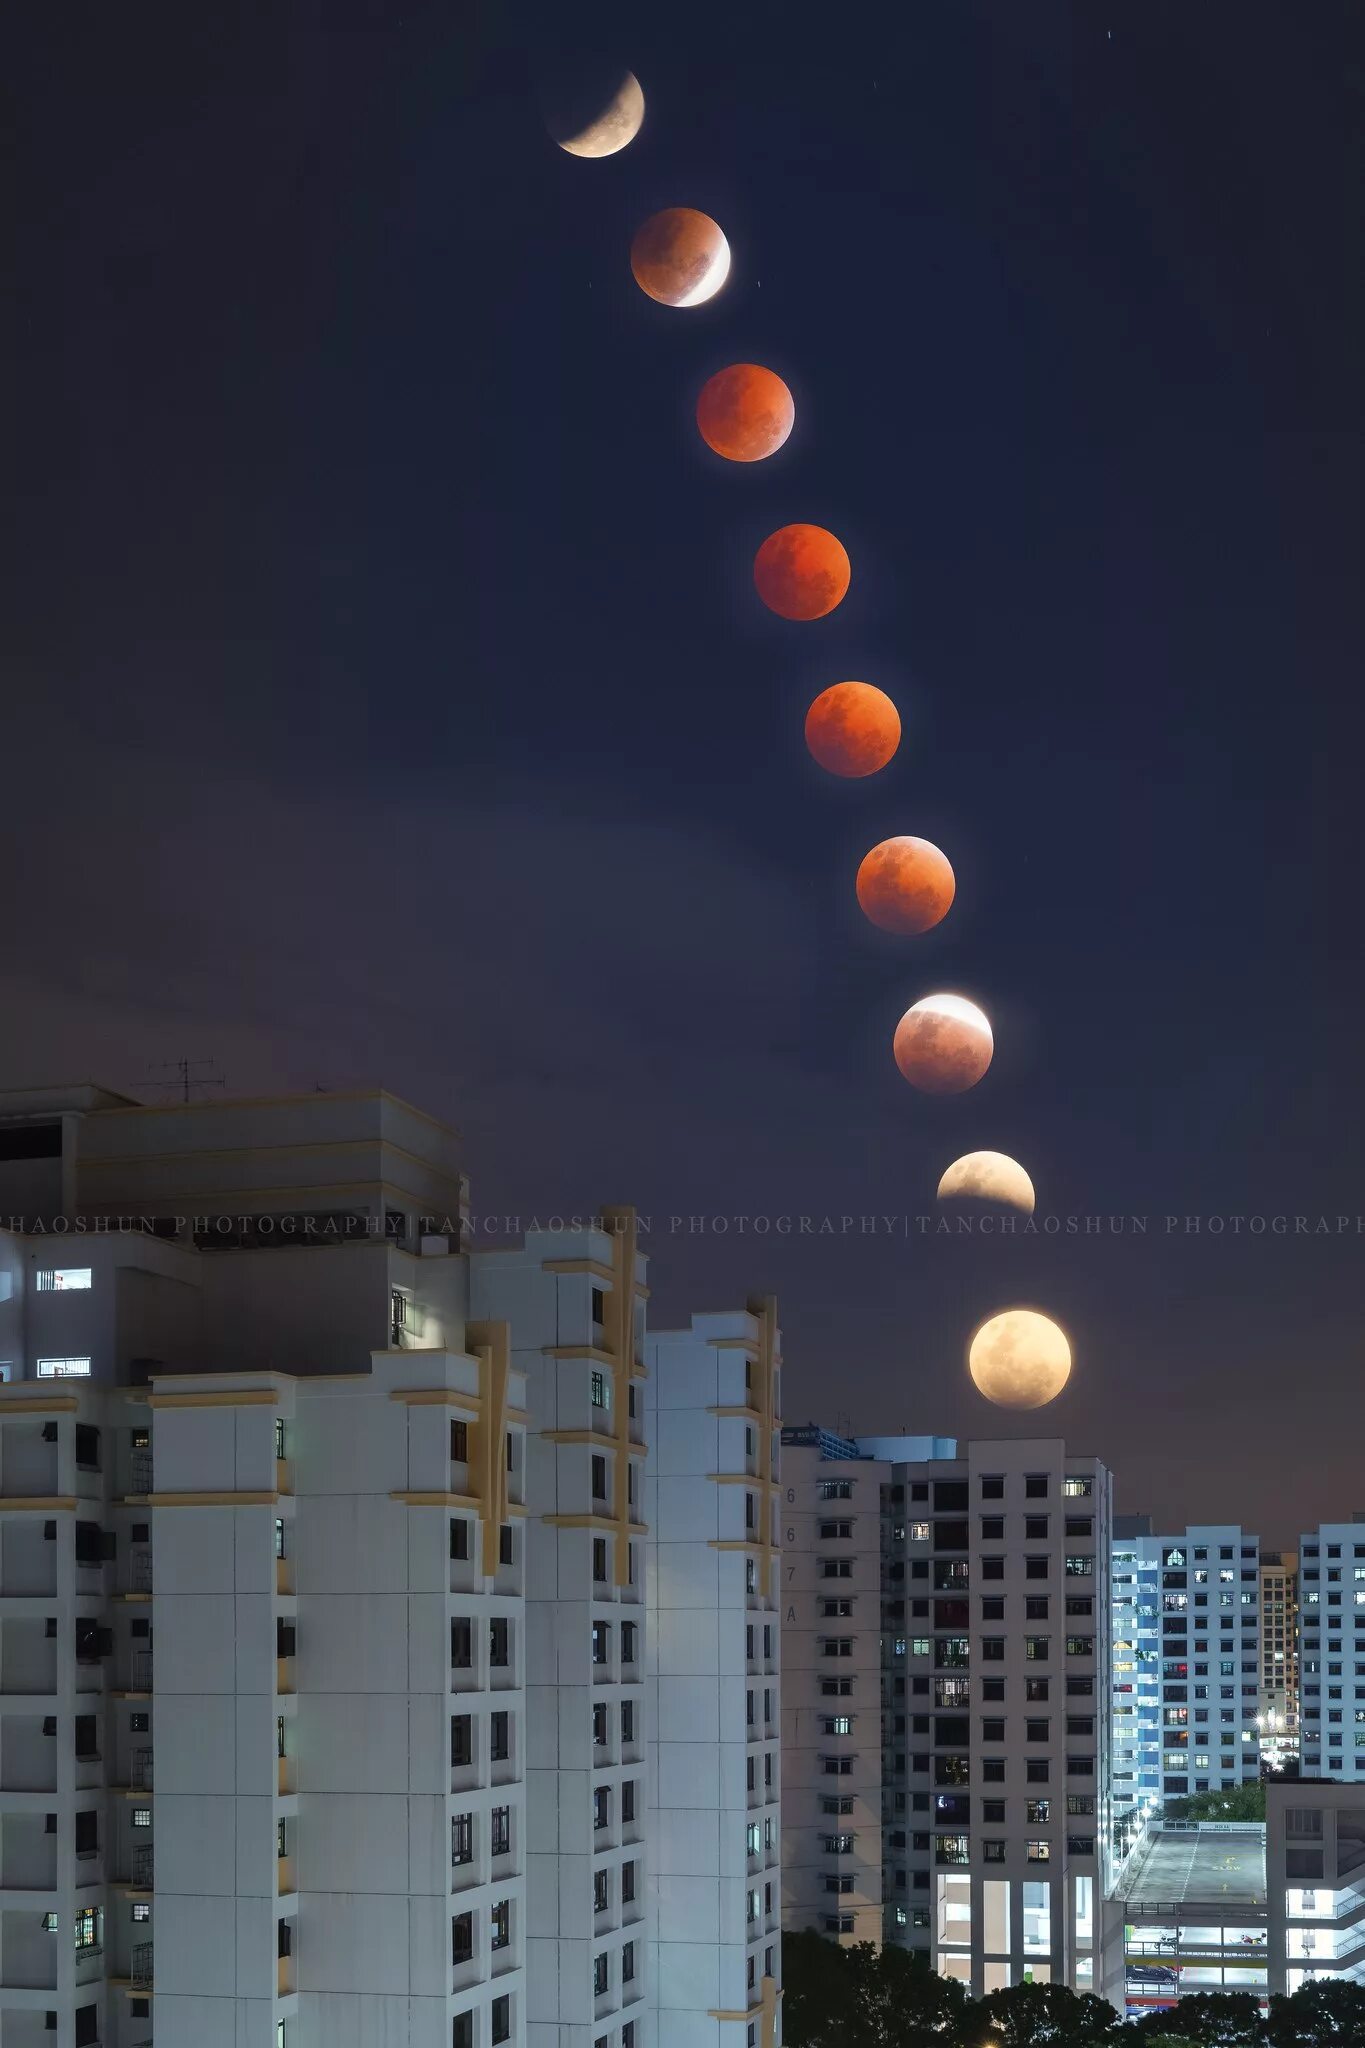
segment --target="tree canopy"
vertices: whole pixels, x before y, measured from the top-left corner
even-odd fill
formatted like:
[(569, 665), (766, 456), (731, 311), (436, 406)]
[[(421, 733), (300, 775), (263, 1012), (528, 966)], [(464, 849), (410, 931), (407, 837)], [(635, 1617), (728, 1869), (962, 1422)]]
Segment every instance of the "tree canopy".
[(785, 2048), (1128, 2048), (1147, 2041), (1163, 2048), (1365, 2048), (1365, 1987), (1350, 1983), (1313, 1983), (1291, 1997), (1273, 1997), (1266, 2017), (1251, 1993), (1194, 1994), (1127, 2024), (1105, 2000), (1060, 1986), (1025, 1983), (974, 2000), (961, 1984), (934, 1974), (921, 1957), (893, 1945), (842, 1947), (811, 1931), (783, 1938), (784, 1992), (782, 2031)]

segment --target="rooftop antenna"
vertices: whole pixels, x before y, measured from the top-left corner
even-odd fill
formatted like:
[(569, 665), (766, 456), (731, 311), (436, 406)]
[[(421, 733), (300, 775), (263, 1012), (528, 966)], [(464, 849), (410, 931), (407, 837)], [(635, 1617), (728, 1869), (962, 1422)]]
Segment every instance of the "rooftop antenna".
[[(216, 1061), (207, 1058), (197, 1059), (183, 1057), (176, 1061), (160, 1063), (157, 1067), (149, 1066), (145, 1087), (179, 1090), (183, 1103), (191, 1102), (193, 1090), (226, 1087), (225, 1076), (215, 1071)], [(150, 1077), (157, 1072), (176, 1075), (174, 1080), (157, 1080)]]

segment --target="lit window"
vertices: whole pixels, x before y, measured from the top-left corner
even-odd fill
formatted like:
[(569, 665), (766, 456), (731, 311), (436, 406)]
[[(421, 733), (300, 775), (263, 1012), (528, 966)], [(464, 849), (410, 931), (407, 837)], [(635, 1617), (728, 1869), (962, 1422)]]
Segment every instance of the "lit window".
[(92, 1362), (89, 1357), (79, 1358), (40, 1358), (37, 1362), (37, 1378), (91, 1377)]
[(606, 1374), (601, 1371), (593, 1370), (590, 1380), (590, 1400), (593, 1407), (604, 1410), (609, 1407), (609, 1386)]
[(150, 1828), (152, 1824), (152, 1810), (147, 1807), (138, 1806), (133, 1808), (131, 1816), (131, 1825), (135, 1828)]
[(75, 1946), (77, 1953), (92, 1951), (100, 1947), (99, 1934), (100, 1908), (88, 1907), (77, 1911), (75, 1918)]
[(89, 1291), (92, 1286), (92, 1268), (70, 1268), (39, 1271), (37, 1278), (37, 1291)]

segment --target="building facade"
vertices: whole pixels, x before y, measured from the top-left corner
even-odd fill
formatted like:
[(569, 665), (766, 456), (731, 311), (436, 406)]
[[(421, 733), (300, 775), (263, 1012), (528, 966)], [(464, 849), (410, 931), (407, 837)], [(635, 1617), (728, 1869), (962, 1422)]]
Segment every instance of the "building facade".
[(1112, 1566), (1112, 1718), (1111, 1867), (1116, 1872), (1121, 1869), (1152, 1813), (1162, 1802), (1161, 1745), (1161, 1546), (1146, 1517), (1115, 1517)]
[(647, 1481), (649, 1632), (647, 1675), (650, 1722), (650, 1950), (656, 2048), (771, 2048), (777, 2033), (782, 1909), (781, 1633), (779, 1616), (781, 1449), (780, 1340), (773, 1301), (757, 1298), (744, 1311), (693, 1316), (689, 1328), (650, 1336), (646, 1387), (650, 1461)]
[(1305, 1777), (1338, 1777), (1354, 1783), (1365, 1777), (1365, 1519), (1326, 1523), (1300, 1537), (1298, 1649), (1299, 1659), (1301, 1768)]
[(1299, 1758), (1298, 1578), (1296, 1553), (1262, 1552), (1260, 1570), (1261, 1619), (1261, 1660), (1259, 1710), (1262, 1761), (1269, 1770), (1281, 1770)]
[[(1123, 1542), (1122, 1550), (1136, 1552), (1139, 1593), (1150, 1574), (1151, 1544), (1155, 1545), (1160, 1634), (1159, 1696), (1160, 1788), (1163, 1801), (1234, 1787), (1260, 1776), (1260, 1552), (1258, 1539), (1237, 1525), (1192, 1525), (1181, 1533)], [(1139, 1715), (1140, 1743), (1148, 1750), (1147, 1725)], [(1150, 1688), (1143, 1688), (1142, 1706), (1150, 1707)]]
[(1269, 1981), (1271, 1991), (1291, 1995), (1310, 1982), (1365, 1982), (1365, 1792), (1356, 1781), (1306, 1779), (1271, 1781), (1267, 1788), (1266, 1858), (1269, 1926)]
[[(0, 1732), (0, 2035), (7, 2048), (141, 2048), (155, 2040), (230, 2048), (652, 2048), (654, 2040), (774, 2048), (780, 2035), (776, 1318), (770, 1305), (708, 1319), (647, 1355), (645, 1265), (630, 1210), (477, 1254), (461, 1249), (466, 1194), (452, 1133), (388, 1096), (147, 1110), (87, 1089), (0, 1097), (0, 1180), (27, 1228), (0, 1236)], [(646, 1400), (673, 1459), (692, 1456), (691, 1422), (705, 1418), (707, 1471), (650, 1529)], [(677, 1746), (702, 1695), (712, 1703), (687, 1755), (652, 1749), (662, 1711)], [(705, 1752), (705, 1791), (686, 1806), (687, 1768)], [(651, 1587), (668, 1618), (656, 1651)], [(710, 1838), (715, 1869), (693, 1867)]]
[(882, 1702), (882, 1494), (890, 1478), (890, 1462), (866, 1457), (857, 1443), (812, 1425), (783, 1430), (782, 1745), (784, 1844), (782, 1873), (784, 1922), (790, 1929), (813, 1929), (840, 1943), (880, 1942), (883, 1935), (883, 1734), (895, 1726)]

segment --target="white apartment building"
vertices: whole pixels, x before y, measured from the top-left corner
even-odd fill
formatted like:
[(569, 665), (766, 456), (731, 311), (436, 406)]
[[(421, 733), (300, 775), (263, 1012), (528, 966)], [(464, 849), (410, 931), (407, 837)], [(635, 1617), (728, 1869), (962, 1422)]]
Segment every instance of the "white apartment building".
[[(904, 1562), (908, 1610), (903, 1625), (885, 1634), (885, 1673), (894, 1709), (908, 1702), (907, 1746), (888, 1751), (887, 1785), (894, 1818), (883, 1860), (894, 1902), (893, 1933), (977, 1995), (1021, 1981), (1056, 1982), (1118, 1998), (1122, 1983), (1121, 1924), (1106, 1904), (1110, 1753), (1111, 1477), (1100, 1461), (1072, 1453), (1060, 1439), (967, 1442), (956, 1459), (894, 1464), (888, 1494), (888, 1568)], [(908, 1808), (908, 1841), (894, 1821)]]
[[(1117, 1638), (1129, 1649), (1121, 1660), (1135, 1663), (1133, 1694), (1114, 1694), (1135, 1712), (1123, 1720), (1124, 1769), (1136, 1767), (1139, 1779), (1115, 1789), (1138, 1795), (1115, 1811), (1139, 1814), (1151, 1804), (1152, 1750), (1159, 1743), (1159, 1793), (1162, 1801), (1234, 1787), (1260, 1776), (1259, 1680), (1261, 1647), (1259, 1540), (1237, 1525), (1192, 1525), (1178, 1535), (1122, 1534), (1115, 1540), (1115, 1576), (1126, 1582), (1115, 1589), (1133, 1603), (1121, 1610), (1133, 1628)], [(1150, 1608), (1156, 1604), (1159, 1695), (1147, 1679), (1153, 1643)], [(1151, 1531), (1146, 1518), (1129, 1518), (1120, 1525), (1124, 1531)]]
[(890, 1462), (867, 1458), (857, 1442), (810, 1425), (783, 1430), (782, 1753), (784, 1840), (782, 1875), (784, 1922), (792, 1930), (812, 1929), (846, 1945), (883, 1939), (882, 1489), (889, 1483)]
[(1112, 1562), (1112, 1663), (1111, 1872), (1120, 1869), (1151, 1814), (1161, 1806), (1161, 1540), (1152, 1535), (1148, 1517), (1115, 1517)]
[(1298, 1635), (1301, 1766), (1304, 1777), (1338, 1777), (1357, 1784), (1365, 1775), (1365, 1517), (1322, 1525), (1300, 1537)]
[(780, 1342), (774, 1302), (756, 1298), (745, 1311), (694, 1315), (688, 1329), (650, 1336), (646, 1407), (651, 1455), (647, 1480), (649, 1632), (647, 1688), (652, 1729), (650, 1811), (650, 1939), (656, 2048), (772, 2048), (777, 2037), (782, 1903), (782, 1781), (780, 1739)]
[(1259, 1717), (1262, 1761), (1277, 1771), (1299, 1756), (1298, 1578), (1296, 1553), (1262, 1552), (1260, 1567), (1261, 1621)]
[[(771, 1311), (728, 1318), (699, 1352), (663, 1350), (646, 1380), (643, 1267), (629, 1210), (475, 1255), (459, 1250), (466, 1196), (452, 1132), (383, 1094), (148, 1110), (91, 1089), (0, 1096), (0, 1192), (26, 1227), (0, 1239), (0, 1696), (0, 2035), (7, 2048), (137, 2048), (156, 2040), (226, 2048), (652, 2048), (650, 1729), (643, 1388), (665, 1408), (713, 1407), (752, 1358), (746, 1404), (776, 1416), (776, 1330)], [(687, 2037), (766, 2048), (778, 2038), (780, 1959), (775, 1922), (757, 1940), (744, 1883), (720, 1892), (710, 1949), (697, 1933), (697, 1975), (721, 1989)], [(718, 1503), (770, 1500), (776, 1476), (756, 1443), (753, 1488), (711, 1483), (696, 1545), (739, 1580), (715, 1583), (717, 1643), (760, 1621), (759, 1541), (731, 1548)], [(743, 1660), (716, 1696), (716, 1755), (751, 1752)], [(692, 1586), (694, 1630), (672, 1631), (693, 1655), (708, 1581)], [(776, 1641), (755, 1650), (753, 1670), (776, 1686)], [(716, 1481), (736, 1449), (726, 1416)], [(734, 1802), (709, 1813), (719, 1847)], [(742, 1863), (753, 1815), (733, 1817)], [(756, 1957), (757, 1998), (742, 1983)]]

